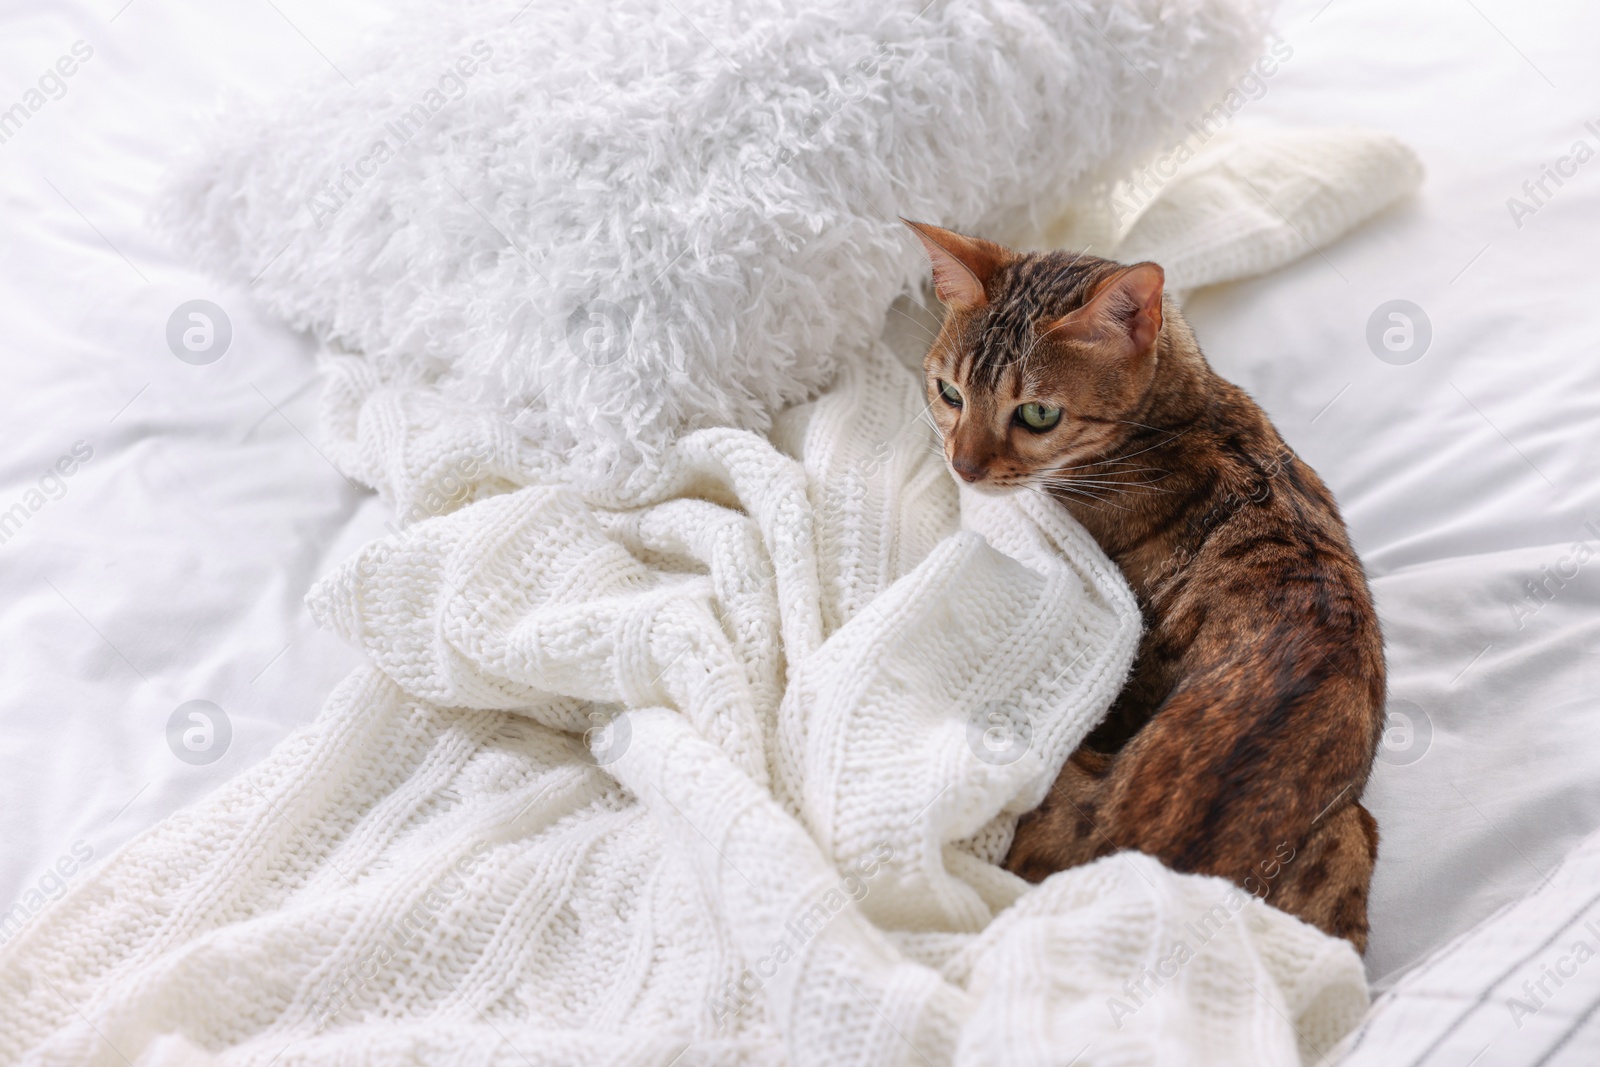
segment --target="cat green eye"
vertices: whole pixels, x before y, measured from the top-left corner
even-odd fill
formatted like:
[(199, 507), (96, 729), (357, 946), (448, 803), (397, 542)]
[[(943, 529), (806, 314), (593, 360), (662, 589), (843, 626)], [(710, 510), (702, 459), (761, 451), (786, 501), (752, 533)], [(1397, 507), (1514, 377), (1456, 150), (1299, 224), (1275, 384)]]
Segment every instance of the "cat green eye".
[(1017, 419), (1026, 428), (1035, 432), (1044, 432), (1056, 426), (1060, 422), (1061, 408), (1033, 402), (1021, 405), (1017, 410)]
[(961, 394), (955, 386), (941, 379), (936, 382), (941, 397), (952, 407), (960, 408), (964, 405)]

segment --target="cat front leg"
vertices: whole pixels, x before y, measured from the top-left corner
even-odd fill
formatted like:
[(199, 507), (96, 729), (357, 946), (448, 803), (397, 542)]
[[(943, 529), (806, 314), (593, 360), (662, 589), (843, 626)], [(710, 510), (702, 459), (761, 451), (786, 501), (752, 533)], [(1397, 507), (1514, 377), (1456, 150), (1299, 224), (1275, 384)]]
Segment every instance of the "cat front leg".
[(1065, 763), (1049, 794), (1039, 807), (1020, 818), (1004, 867), (1028, 881), (1038, 883), (1053, 873), (1079, 865), (1115, 851), (1120, 847), (1102, 828), (1099, 808), (1101, 791), (1114, 757), (1081, 746)]

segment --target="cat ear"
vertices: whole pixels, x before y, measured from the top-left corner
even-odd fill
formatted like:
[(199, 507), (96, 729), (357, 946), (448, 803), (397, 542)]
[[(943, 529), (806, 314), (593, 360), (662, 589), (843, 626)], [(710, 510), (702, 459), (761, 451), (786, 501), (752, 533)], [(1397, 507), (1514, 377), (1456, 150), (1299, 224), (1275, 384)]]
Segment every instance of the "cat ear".
[(1146, 352), (1154, 345), (1163, 325), (1162, 299), (1164, 288), (1164, 270), (1155, 263), (1145, 262), (1125, 268), (1102, 283), (1091, 299), (1083, 307), (1045, 327), (1045, 332), (1076, 332), (1087, 340), (1115, 345), (1129, 356)]
[(901, 218), (921, 239), (931, 262), (936, 292), (940, 301), (953, 310), (968, 310), (985, 306), (988, 302), (986, 285), (1008, 256), (1003, 247), (988, 241), (969, 237), (938, 227)]

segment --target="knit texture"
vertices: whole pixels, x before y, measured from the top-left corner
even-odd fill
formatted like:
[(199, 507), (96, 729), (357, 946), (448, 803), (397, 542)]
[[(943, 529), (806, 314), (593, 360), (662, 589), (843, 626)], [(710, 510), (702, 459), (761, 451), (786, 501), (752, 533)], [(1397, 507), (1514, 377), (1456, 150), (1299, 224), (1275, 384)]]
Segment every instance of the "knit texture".
[[(334, 462), (393, 503), (396, 528), (321, 583), (308, 599), (316, 616), (371, 660), (263, 762), (115, 853), (0, 951), (0, 1059), (42, 1064), (356, 1064), (1288, 1064), (1332, 1045), (1358, 1018), (1367, 994), (1354, 950), (1214, 879), (1177, 875), (1142, 855), (1117, 855), (1029, 887), (998, 867), (1014, 826), (1115, 696), (1136, 648), (1140, 616), (1124, 581), (1078, 526), (1043, 497), (960, 497), (936, 452), (917, 375), (874, 338), (910, 264), (840, 221), (840, 249), (879, 249), (871, 271), (831, 273), (825, 239), (690, 243), (680, 322), (654, 318), (640, 362), (592, 375), (545, 361), (506, 303), (529, 295), (522, 269), (440, 190), (425, 204), (401, 191), (364, 225), (406, 224), (303, 259), (261, 289), (277, 308), (366, 354), (326, 354), (325, 448)], [(1228, 262), (1265, 270), (1309, 251), (1286, 235), (1327, 205), (1317, 196), (1234, 243)], [(233, 216), (239, 263), (266, 247), (260, 202), (226, 179), (202, 194), (201, 230)], [(957, 55), (980, 14), (1023, 18), (1017, 48), (1057, 42), (1021, 5), (934, 5), (926, 16)], [(608, 189), (585, 202), (601, 290), (614, 269), (640, 287), (655, 259), (621, 260)], [(1353, 184), (1332, 152), (1320, 176), (1328, 195), (1359, 194), (1326, 216), (1352, 225), (1394, 198), (1395, 185)], [(522, 373), (555, 390), (548, 408), (463, 392), (467, 376)], [(653, 451), (626, 479), (596, 480), (570, 443), (612, 454), (636, 433)], [(1006, 185), (1003, 199), (952, 191), (957, 217), (1020, 225), (1022, 187)], [(283, 196), (299, 156), (256, 152), (263, 196)], [(707, 316), (718, 247), (736, 247), (727, 316)], [(795, 356), (740, 363), (753, 327), (785, 324), (764, 338)], [(980, 68), (950, 75), (976, 109), (999, 99)], [(892, 187), (925, 181), (917, 156), (884, 157)], [(1137, 96), (1136, 75), (1120, 58), (1097, 75)], [(646, 383), (667, 417), (628, 423)], [(361, 255), (371, 271), (359, 280), (317, 256)], [(984, 131), (984, 158), (1008, 159), (1000, 120)], [(763, 210), (804, 229), (809, 195), (792, 189), (794, 212)], [(1181, 235), (1206, 222), (1207, 197), (1191, 197)], [(666, 215), (642, 215), (637, 234), (680, 232)], [(523, 210), (573, 202), (544, 184)], [(1133, 5), (1116, 5), (1104, 33), (1121, 33)], [(1210, 7), (1154, 4), (1177, 22)], [(765, 414), (832, 379), (820, 399)], [(980, 158), (957, 138), (936, 159)], [(567, 438), (540, 436), (559, 406)], [(1205, 248), (1185, 246), (1197, 278), (1204, 275)], [(661, 36), (667, 52), (689, 37), (682, 27)], [(700, 417), (730, 425), (681, 433)]]
[(330, 357), (330, 398), (353, 433), (332, 443), (339, 463), (404, 490), (401, 512), (451, 486), (454, 503), (365, 548), (310, 595), (315, 614), (371, 656), (316, 719), (220, 792), (137, 838), (11, 944), (0, 961), (0, 1048), (31, 1063), (138, 1063), (1031, 1064), (1284, 1064), (1348, 1031), (1366, 1002), (1360, 961), (1350, 948), (1215, 879), (1176, 875), (1145, 856), (1118, 855), (1030, 887), (998, 867), (1014, 824), (1114, 697), (1134, 652), (1140, 617), (1126, 584), (1077, 525), (1042, 497), (960, 499), (934, 448), (917, 377), (877, 345), (822, 399), (783, 414), (771, 438), (732, 429), (697, 431), (669, 448), (658, 477), (637, 492), (585, 493), (543, 479), (482, 416), (419, 386), (385, 382), (365, 360)]
[[(1212, 138), (1128, 227), (1117, 246), (1117, 257), (1129, 262), (1160, 258), (1171, 287), (1185, 290), (1260, 274), (1322, 247), (1416, 190), (1423, 180), (1423, 166), (1414, 152), (1397, 138), (1372, 131), (1348, 129), (1226, 131)], [(1131, 182), (1118, 190), (1114, 203), (1124, 207), (1140, 197), (1140, 185)]]

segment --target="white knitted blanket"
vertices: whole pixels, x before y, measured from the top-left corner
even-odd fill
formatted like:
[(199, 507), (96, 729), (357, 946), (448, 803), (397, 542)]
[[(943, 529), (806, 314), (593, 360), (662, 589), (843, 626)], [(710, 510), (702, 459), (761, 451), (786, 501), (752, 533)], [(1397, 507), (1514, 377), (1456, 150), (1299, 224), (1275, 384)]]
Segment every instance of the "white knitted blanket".
[[(959, 499), (925, 420), (917, 375), (879, 343), (819, 400), (784, 412), (770, 435), (711, 428), (679, 438), (651, 479), (585, 496), (492, 410), (459, 406), (425, 383), (388, 380), (358, 356), (329, 356), (328, 428), (336, 461), (395, 500), (398, 527), (323, 582), (309, 599), (317, 616), (370, 654), (315, 720), (209, 799), (156, 826), (106, 862), (0, 954), (0, 1059), (33, 1063), (424, 1064), (1287, 1064), (1335, 1044), (1367, 1004), (1360, 960), (1350, 948), (1215, 879), (1177, 875), (1139, 854), (1117, 855), (1030, 887), (999, 868), (1015, 816), (1039, 802), (1060, 764), (1114, 697), (1136, 646), (1139, 613), (1122, 579), (1077, 526), (1043, 497)], [(1392, 196), (1392, 188), (1324, 227), (1297, 209), (1282, 221), (1325, 240)]]

